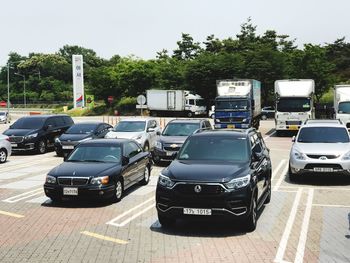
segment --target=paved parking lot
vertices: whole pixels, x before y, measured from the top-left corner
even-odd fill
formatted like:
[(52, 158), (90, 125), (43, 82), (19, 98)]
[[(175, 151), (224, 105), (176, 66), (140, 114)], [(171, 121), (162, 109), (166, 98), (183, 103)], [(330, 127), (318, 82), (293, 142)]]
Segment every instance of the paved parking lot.
[[(7, 262), (350, 262), (350, 177), (325, 175), (308, 177), (297, 183), (291, 183), (286, 176), (288, 167), (288, 157), (291, 144), (291, 136), (276, 137), (273, 130), (274, 121), (262, 121), (261, 131), (271, 152), (273, 167), (273, 193), (271, 203), (263, 208), (256, 231), (246, 234), (238, 222), (206, 221), (180, 221), (175, 229), (163, 230), (157, 220), (154, 198), (158, 174), (164, 167), (153, 167), (150, 185), (129, 189), (120, 203), (109, 203), (65, 202), (59, 205), (53, 205), (44, 195), (42, 186), (47, 172), (53, 167), (62, 162), (62, 158), (56, 157), (53, 151), (43, 155), (12, 155), (7, 163), (0, 165), (0, 262)], [(1, 133), (7, 125), (0, 125)]]

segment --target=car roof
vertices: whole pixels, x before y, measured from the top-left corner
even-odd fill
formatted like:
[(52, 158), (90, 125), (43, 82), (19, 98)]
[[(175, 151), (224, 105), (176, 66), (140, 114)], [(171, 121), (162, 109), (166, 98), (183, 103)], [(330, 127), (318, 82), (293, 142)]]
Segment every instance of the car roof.
[(71, 117), (68, 115), (63, 114), (53, 115), (44, 115), (38, 114), (40, 115), (35, 115), (25, 116), (21, 118), (28, 118), (39, 119), (43, 119), (43, 118), (45, 119), (53, 117)]
[(308, 127), (335, 127), (346, 128), (346, 127), (342, 121), (338, 120), (325, 119), (323, 120), (312, 119), (304, 122), (304, 123), (301, 127), (301, 128)]
[(196, 133), (195, 133), (191, 136), (226, 136), (239, 137), (241, 137), (239, 138), (248, 136), (251, 132), (256, 132), (256, 130), (252, 128), (248, 129), (223, 129), (205, 130), (201, 130)]
[(200, 123), (202, 121), (207, 120), (205, 119), (174, 119), (168, 122), (169, 123)]
[(129, 121), (127, 122), (138, 121), (144, 121), (153, 120), (157, 120), (154, 118), (148, 118), (137, 117), (133, 118), (128, 118), (122, 119), (118, 122)]
[(102, 124), (106, 124), (108, 123), (100, 122), (95, 122), (92, 121), (88, 122), (82, 122), (74, 123), (73, 126), (84, 125), (97, 125), (95, 126)]
[(132, 141), (134, 141), (130, 139), (118, 138), (109, 138), (107, 139), (93, 139), (82, 142), (79, 144), (88, 145), (101, 145), (101, 144), (105, 145), (109, 145), (122, 144), (126, 142)]

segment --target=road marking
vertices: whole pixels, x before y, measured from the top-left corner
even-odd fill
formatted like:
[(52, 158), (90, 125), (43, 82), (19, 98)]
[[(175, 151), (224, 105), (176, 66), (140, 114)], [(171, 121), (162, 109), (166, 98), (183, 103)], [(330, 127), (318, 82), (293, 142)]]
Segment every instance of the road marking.
[(289, 164), (287, 163), (282, 172), (279, 179), (278, 180), (273, 189), (274, 191), (278, 190), (278, 189), (280, 186), (282, 182), (285, 177), (286, 173), (287, 173)]
[(312, 207), (314, 193), (314, 189), (310, 189), (309, 188), (307, 201), (304, 215), (301, 232), (299, 237), (299, 241), (296, 254), (295, 263), (302, 263), (304, 258), (304, 254), (307, 238), (308, 230), (310, 219)]
[(286, 159), (281, 160), (280, 162), (272, 174), (271, 179), (272, 181), (273, 179), (279, 171), (280, 169), (286, 161)]
[(123, 240), (117, 239), (112, 237), (106, 236), (91, 232), (87, 231), (82, 231), (81, 234), (92, 237), (103, 240), (113, 242), (119, 244), (128, 244), (128, 242)]
[(350, 208), (350, 205), (340, 205), (324, 204), (314, 204), (311, 206), (320, 207), (329, 207), (344, 208)]
[(51, 200), (46, 196), (42, 196), (26, 201), (28, 203), (38, 203), (40, 204), (47, 203)]
[(6, 184), (0, 186), (0, 188), (9, 189), (19, 189), (24, 190), (39, 186), (44, 184), (46, 175), (47, 173), (39, 175), (38, 175), (21, 180), (14, 182)]
[[(327, 187), (307, 187), (303, 186), (304, 189), (310, 189), (319, 190), (323, 190), (340, 191), (350, 191), (350, 188), (339, 188), (333, 187), (335, 188)], [(280, 186), (280, 188), (287, 189), (297, 189), (300, 187), (294, 186)]]
[(154, 207), (154, 203), (146, 208), (125, 220), (118, 224), (118, 223), (115, 222), (123, 218), (129, 214), (143, 206), (148, 203), (154, 201), (154, 197), (151, 198), (143, 202), (129, 210), (123, 213), (117, 217), (107, 222), (106, 224), (113, 225), (118, 227), (123, 226), (130, 222), (132, 220), (144, 213), (153, 207)]
[(299, 188), (297, 193), (296, 194), (291, 211), (284, 231), (281, 239), (279, 245), (276, 256), (274, 260), (274, 262), (286, 262), (284, 261), (283, 260), (284, 254), (287, 246), (289, 237), (294, 223), (297, 212), (297, 210), (301, 197), (302, 192), (302, 188)]
[(272, 133), (268, 135), (263, 138), (264, 141), (268, 139), (277, 132), (276, 131), (272, 132)]
[(24, 216), (25, 215), (21, 215), (17, 214), (4, 211), (1, 211), (0, 209), (0, 214), (3, 215), (4, 215), (17, 218), (23, 218)]
[(43, 193), (43, 189), (41, 188), (40, 188), (27, 192), (11, 197), (1, 201), (9, 203), (15, 203), (22, 200), (27, 199), (33, 196), (39, 195)]

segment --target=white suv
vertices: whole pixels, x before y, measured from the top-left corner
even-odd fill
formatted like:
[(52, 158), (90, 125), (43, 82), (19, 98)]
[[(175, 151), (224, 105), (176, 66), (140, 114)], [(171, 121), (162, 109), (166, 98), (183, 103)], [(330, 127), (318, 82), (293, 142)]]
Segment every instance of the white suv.
[(12, 150), (11, 142), (10, 144), (9, 140), (9, 137), (5, 135), (0, 134), (0, 163), (5, 163), (9, 155), (10, 157)]
[(301, 127), (296, 137), (292, 137), (294, 142), (290, 151), (289, 174), (290, 180), (292, 181), (300, 177), (304, 173), (308, 173), (312, 172), (319, 173), (341, 173), (350, 175), (350, 139), (348, 131), (345, 125), (340, 120), (307, 120)]
[(157, 133), (160, 134), (160, 127), (157, 120), (152, 118), (131, 118), (129, 119), (124, 119), (119, 122), (111, 131), (106, 134), (105, 138), (122, 138), (133, 139), (137, 141), (142, 147), (146, 151), (151, 151), (154, 147), (157, 136)]

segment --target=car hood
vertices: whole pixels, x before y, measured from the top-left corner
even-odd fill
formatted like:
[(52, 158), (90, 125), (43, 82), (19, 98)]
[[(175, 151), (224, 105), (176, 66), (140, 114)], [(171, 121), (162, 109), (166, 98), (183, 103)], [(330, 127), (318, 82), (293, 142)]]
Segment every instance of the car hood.
[(79, 141), (90, 137), (91, 139), (92, 135), (93, 134), (63, 134), (58, 138), (62, 141)]
[(172, 144), (170, 143), (178, 144), (182, 145), (187, 138), (189, 136), (160, 136), (159, 140), (163, 143)]
[(65, 176), (70, 177), (68, 176), (81, 177), (90, 177), (105, 176), (115, 174), (121, 172), (121, 165), (114, 163), (98, 163), (78, 162), (65, 162), (52, 169), (48, 174), (56, 177), (61, 176)]
[(23, 136), (34, 133), (38, 130), (26, 129), (9, 129), (2, 133), (10, 137), (11, 136)]
[(178, 181), (210, 182), (221, 183), (225, 183), (235, 178), (247, 175), (249, 172), (249, 163), (231, 163), (223, 162), (209, 163), (209, 165), (207, 161), (201, 161), (195, 162), (174, 160), (169, 167), (164, 169), (162, 173), (167, 176), (173, 180)]
[(294, 147), (301, 152), (307, 154), (315, 154), (320, 155), (318, 154), (333, 155), (338, 155), (343, 154), (349, 151), (350, 151), (350, 143), (297, 143), (292, 147)]
[(106, 138), (121, 138), (132, 139), (138, 137), (138, 136), (143, 134), (145, 132), (118, 132), (110, 131), (106, 136)]

